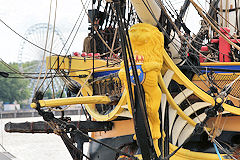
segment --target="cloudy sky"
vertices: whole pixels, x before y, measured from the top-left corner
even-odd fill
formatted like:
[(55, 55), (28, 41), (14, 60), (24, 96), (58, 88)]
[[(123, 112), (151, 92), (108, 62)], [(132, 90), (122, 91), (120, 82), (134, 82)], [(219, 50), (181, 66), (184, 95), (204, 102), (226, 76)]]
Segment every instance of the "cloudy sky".
[[(22, 35), (24, 35), (28, 28), (34, 24), (43, 23), (47, 23), (48, 21), (49, 10), (50, 4), (50, 0), (0, 0), (0, 17), (3, 21), (17, 32)], [(58, 29), (62, 32), (65, 39), (67, 38), (82, 9), (81, 0), (59, 0), (57, 8), (57, 18), (56, 25)], [(18, 56), (20, 49), (20, 45), (23, 40), (0, 22), (0, 56), (4, 61), (9, 62), (18, 62)], [(82, 25), (80, 31), (79, 31), (70, 51), (70, 53), (74, 51), (82, 51), (82, 43), (84, 38), (87, 34), (87, 28), (88, 24), (87, 22), (87, 18), (85, 17)], [(193, 11), (193, 7), (192, 6), (188, 12), (188, 17), (187, 22), (189, 27), (196, 33), (199, 27), (199, 18), (197, 13)], [(176, 6), (181, 4), (182, 0), (173, 0), (172, 3)], [(53, 8), (55, 8), (55, 0), (53, 0)], [(52, 9), (52, 20), (54, 13), (54, 9)]]
[[(17, 32), (22, 35), (24, 35), (28, 28), (35, 24), (42, 23), (47, 23), (48, 21), (49, 12), (50, 4), (50, 0), (0, 0), (0, 17), (3, 21)], [(66, 40), (75, 23), (78, 17), (82, 10), (81, 0), (59, 0), (57, 7), (57, 17), (56, 24), (57, 28), (61, 31)], [(20, 45), (23, 40), (4, 25), (0, 21), (0, 56), (4, 61), (11, 62), (18, 62), (18, 56), (20, 48)], [(83, 39), (87, 34), (87, 21), (86, 16), (81, 28), (77, 35), (76, 39), (74, 42), (70, 51), (82, 51), (82, 43)], [(53, 0), (52, 13), (52, 21), (53, 19), (55, 5), (55, 1)]]

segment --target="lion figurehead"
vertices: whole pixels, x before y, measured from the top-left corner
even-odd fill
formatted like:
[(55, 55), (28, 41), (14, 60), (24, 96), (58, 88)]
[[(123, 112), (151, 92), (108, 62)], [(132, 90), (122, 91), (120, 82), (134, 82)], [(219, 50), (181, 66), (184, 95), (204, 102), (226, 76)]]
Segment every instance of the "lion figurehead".
[(132, 26), (129, 31), (130, 39), (132, 46), (134, 56), (135, 55), (140, 55), (144, 57), (144, 62), (156, 62), (162, 65), (163, 61), (163, 56), (162, 52), (164, 49), (164, 37), (162, 33), (155, 27), (149, 24), (143, 23), (139, 23)]

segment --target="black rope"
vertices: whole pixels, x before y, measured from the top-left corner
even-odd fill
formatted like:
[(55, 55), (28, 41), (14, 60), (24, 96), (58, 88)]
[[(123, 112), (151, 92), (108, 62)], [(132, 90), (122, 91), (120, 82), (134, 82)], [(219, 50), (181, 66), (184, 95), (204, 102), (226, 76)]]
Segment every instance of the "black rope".
[[(135, 99), (138, 99), (139, 110), (137, 113), (140, 113), (143, 121), (143, 124), (145, 128), (143, 128), (146, 132), (146, 137), (138, 137), (138, 142), (141, 143), (141, 138), (143, 138), (147, 139), (147, 143), (144, 144), (148, 144), (150, 148), (145, 148), (148, 147), (140, 144), (140, 146), (142, 153), (143, 159), (148, 159), (152, 158), (153, 154), (149, 152), (151, 148), (154, 148), (153, 145), (151, 134), (149, 126), (147, 117), (145, 112), (145, 108), (143, 100), (143, 90), (139, 87), (141, 86), (139, 80), (139, 78), (137, 72), (131, 45), (130, 40), (124, 18), (123, 19), (120, 7), (120, 1), (116, 0), (114, 2), (114, 4), (117, 12), (117, 16), (119, 28), (119, 32), (121, 40), (123, 50), (122, 51), (123, 53), (124, 63), (126, 75), (128, 86), (128, 88), (130, 99), (132, 110), (134, 122), (134, 126), (137, 127), (136, 118), (140, 116), (136, 116), (136, 108), (137, 109), (134, 103), (134, 101), (131, 84), (129, 70), (129, 65), (125, 48), (127, 49), (131, 66), (132, 66), (133, 74), (136, 84), (134, 91), (135, 91)], [(155, 149), (151, 150), (155, 153)], [(136, 132), (137, 137), (138, 136), (138, 132)]]
[[(67, 132), (71, 133), (76, 132), (82, 135), (90, 140), (91, 140), (104, 146), (118, 153), (126, 156), (131, 158), (135, 160), (138, 160), (138, 158), (134, 156), (124, 152), (119, 149), (114, 148), (110, 146), (109, 145), (95, 139), (84, 133), (80, 130), (74, 125), (66, 122), (61, 119), (57, 118), (55, 118), (53, 113), (50, 111), (44, 111), (44, 110), (40, 108), (40, 103), (39, 105), (38, 100), (41, 100), (43, 97), (43, 95), (41, 92), (39, 92), (38, 97), (33, 98), (37, 105), (36, 110), (38, 111), (39, 115), (41, 115), (45, 121), (50, 122), (52, 122), (58, 125), (60, 128), (62, 132), (62, 136), (63, 135), (67, 136), (66, 133)], [(74, 146), (74, 147), (72, 150), (78, 151), (82, 153), (82, 151), (78, 149)], [(68, 138), (66, 137), (62, 140), (68, 140)], [(71, 146), (73, 146), (72, 143), (73, 142), (70, 142)], [(88, 157), (86, 156), (86, 158), (90, 158)], [(71, 150), (70, 148), (69, 152)]]
[(17, 32), (12, 28), (8, 25), (0, 18), (0, 22), (3, 24), (13, 32), (21, 38), (29, 43), (42, 50), (55, 55), (59, 55), (58, 54), (51, 52), (50, 51), (45, 49), (30, 41), (26, 38)]
[(162, 158), (161, 156), (160, 159), (161, 160), (167, 160), (177, 153), (179, 150), (180, 149), (188, 142), (189, 142), (190, 138), (194, 135), (196, 134), (194, 133), (193, 133), (183, 142), (185, 143), (183, 143), (178, 147), (176, 148), (178, 149), (176, 149), (170, 154)]
[[(148, 10), (149, 12), (152, 16), (158, 25), (164, 33), (164, 34), (168, 39), (169, 41), (170, 39), (170, 37), (169, 36), (159, 22), (156, 18), (154, 14), (152, 13), (150, 8), (146, 5), (146, 3), (142, 0), (145, 6)], [(190, 67), (191, 65), (191, 69), (197, 76), (198, 74), (198, 76), (201, 80), (206, 86), (207, 87), (209, 86), (203, 81), (199, 75), (200, 74), (201, 76), (201, 72), (200, 71), (196, 69), (195, 65), (193, 65), (191, 61), (187, 58), (186, 59), (186, 64), (187, 62)], [(197, 58), (198, 58), (196, 54), (192, 54)], [(180, 54), (182, 53), (181, 51)]]
[[(25, 79), (38, 79), (38, 77), (23, 77), (13, 76), (9, 76), (9, 75), (6, 77), (7, 73), (8, 72), (0, 72), (0, 75), (4, 77), (5, 78), (12, 78)], [(40, 77), (40, 79), (45, 79), (43, 78), (49, 79), (53, 77), (48, 76), (50, 77)], [(67, 76), (70, 77), (76, 77), (83, 78), (81, 76)], [(54, 76), (54, 78), (61, 77), (66, 77), (64, 76)]]
[[(73, 39), (70, 46), (67, 51), (67, 54), (72, 44), (74, 39), (75, 39), (77, 33), (82, 23), (83, 17), (79, 25), (79, 27), (78, 27)], [(64, 60), (66, 56), (65, 55), (60, 65), (61, 66), (64, 61)], [(47, 85), (49, 86), (45, 89), (45, 93), (46, 92), (48, 88), (50, 85)], [(40, 90), (40, 88), (43, 84), (43, 82), (42, 82), (39, 88)], [(92, 69), (93, 70), (97, 68), (98, 67), (94, 68), (94, 65)], [(94, 56), (93, 58), (93, 64), (94, 62)], [(53, 65), (57, 62), (55, 61)], [(87, 69), (85, 70), (89, 70), (91, 69)], [(75, 25), (77, 23), (76, 21)], [(55, 77), (54, 75), (53, 78)], [(119, 61), (118, 63), (120, 63)], [(93, 25), (93, 22), (92, 23)]]
[[(168, 39), (169, 40), (171, 40), (169, 36), (166, 32), (165, 30), (156, 18), (155, 16), (151, 11), (151, 10), (147, 5), (144, 0), (142, 0), (142, 1), (147, 9), (148, 9), (149, 12), (152, 16), (157, 24), (160, 28), (164, 34)], [(198, 70), (193, 69), (194, 66), (195, 67), (195, 65), (193, 65), (191, 61), (187, 58), (186, 57), (186, 62), (191, 64), (188, 65), (193, 67), (191, 69), (195, 74), (197, 74), (199, 77), (198, 73), (195, 72), (197, 71), (201, 74)], [(208, 87), (208, 86), (203, 80), (202, 82)], [(193, 55), (196, 56), (196, 54)], [(175, 42), (174, 44), (176, 45)], [(200, 76), (199, 78), (201, 79)], [(182, 53), (181, 51), (180, 53)]]
[[(58, 67), (59, 67), (64, 63), (64, 59), (67, 57), (67, 53), (68, 53), (70, 49), (77, 34), (83, 21), (84, 16), (83, 16), (76, 31), (74, 36), (68, 48), (67, 52), (66, 52), (64, 57), (63, 58), (63, 59), (59, 65)], [(83, 8), (78, 17), (75, 23), (73, 28), (72, 29), (68, 38), (61, 51), (60, 50), (60, 54), (61, 54), (63, 50), (65, 47), (65, 46), (70, 38), (73, 32), (73, 31), (75, 28), (81, 16), (84, 9), (85, 8)], [(58, 58), (54, 61), (53, 66), (57, 63), (59, 63), (59, 58)], [(43, 86), (44, 80), (40, 85), (36, 92), (40, 90), (39, 89)], [(50, 84), (49, 84), (47, 88), (45, 89), (45, 93), (46, 92)], [(52, 71), (48, 71), (47, 76), (50, 72)], [(56, 74), (52, 77), (55, 78)], [(87, 2), (86, 0), (86, 2), (85, 5)], [(50, 81), (49, 83), (51, 83)]]
[(84, 133), (80, 130), (76, 129), (76, 127), (75, 126), (71, 124), (71, 125), (70, 127), (68, 123), (56, 118), (53, 118), (54, 121), (61, 124), (64, 124), (64, 126), (70, 129), (72, 127), (73, 127), (73, 131), (71, 132), (75, 131), (79, 133), (84, 136), (90, 140), (100, 144), (118, 153), (134, 159), (134, 160), (138, 160), (138, 158), (134, 156), (124, 152), (118, 149), (112, 147), (107, 144), (104, 143), (95, 139)]
[(68, 137), (66, 133), (61, 133), (60, 136), (61, 138), (65, 144), (71, 155), (74, 160), (82, 160), (82, 156), (83, 156), (87, 159), (91, 160), (91, 158), (84, 154), (82, 150), (76, 148), (73, 144), (69, 137)]
[(132, 155), (126, 153), (118, 149), (112, 147), (106, 144), (91, 137), (84, 133), (80, 130), (75, 130), (84, 136), (95, 142), (100, 144), (118, 153), (134, 159), (134, 160), (138, 160), (138, 158)]

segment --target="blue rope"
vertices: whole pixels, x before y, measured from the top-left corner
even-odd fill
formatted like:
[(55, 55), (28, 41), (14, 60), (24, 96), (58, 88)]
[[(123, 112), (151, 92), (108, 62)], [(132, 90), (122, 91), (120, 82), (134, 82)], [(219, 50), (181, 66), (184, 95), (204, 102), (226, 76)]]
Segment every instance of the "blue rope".
[(219, 160), (222, 160), (221, 156), (217, 147), (215, 143), (213, 143), (213, 145), (217, 154), (219, 158)]

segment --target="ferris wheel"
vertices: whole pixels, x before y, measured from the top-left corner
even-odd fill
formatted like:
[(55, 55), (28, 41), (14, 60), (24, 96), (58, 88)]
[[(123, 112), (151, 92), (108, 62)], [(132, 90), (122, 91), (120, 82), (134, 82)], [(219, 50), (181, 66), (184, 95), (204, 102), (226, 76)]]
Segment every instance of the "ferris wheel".
[[(18, 60), (20, 67), (24, 67), (21, 65), (25, 62), (37, 61), (41, 60), (44, 54), (45, 47), (47, 51), (50, 51), (51, 47), (52, 49), (52, 53), (59, 54), (65, 54), (66, 52), (66, 48), (63, 48), (64, 46), (65, 41), (61, 32), (56, 28), (55, 28), (53, 33), (53, 26), (46, 23), (39, 23), (34, 25), (33, 25), (27, 29), (24, 36), (28, 41), (32, 42), (33, 44), (29, 43), (25, 40), (22, 41), (20, 45), (20, 49), (18, 55)], [(45, 52), (47, 57), (49, 53), (49, 52)], [(53, 43), (50, 41), (52, 41), (52, 37), (54, 37)], [(33, 45), (34, 44), (38, 45), (37, 46)]]
[[(52, 54), (59, 55), (66, 55), (67, 51), (64, 45), (65, 41), (61, 32), (55, 27), (55, 29), (52, 25), (48, 25), (47, 23), (40, 23), (33, 25), (27, 29), (24, 36), (26, 39), (21, 42), (20, 47), (18, 54), (18, 62), (20, 71), (26, 74), (34, 74), (35, 72), (35, 77), (37, 76), (39, 72), (44, 73), (46, 72), (46, 57), (51, 55), (50, 54), (49, 50), (50, 52), (51, 50)], [(54, 78), (54, 89), (56, 92), (62, 89), (62, 83), (63, 83), (60, 78)], [(36, 86), (37, 80), (38, 79), (31, 79), (28, 87), (29, 87), (31, 91), (32, 96), (34, 93), (34, 87)], [(44, 84), (45, 85), (49, 85), (50, 81), (48, 78)], [(43, 86), (44, 89), (47, 86)], [(54, 74), (54, 70), (53, 73), (51, 74)], [(46, 51), (43, 50), (46, 49)]]

